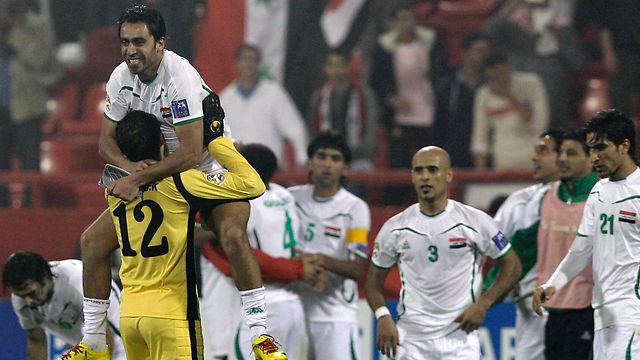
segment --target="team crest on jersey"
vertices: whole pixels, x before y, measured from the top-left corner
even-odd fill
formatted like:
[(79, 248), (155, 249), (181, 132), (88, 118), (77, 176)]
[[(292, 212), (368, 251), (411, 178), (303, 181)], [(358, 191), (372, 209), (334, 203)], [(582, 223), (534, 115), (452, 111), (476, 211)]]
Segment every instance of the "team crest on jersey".
[(635, 224), (637, 215), (635, 212), (630, 211), (620, 210), (619, 212), (619, 216), (618, 218), (619, 222), (623, 222), (633, 224)]
[(186, 98), (181, 100), (173, 101), (171, 103), (171, 107), (174, 119), (175, 118), (180, 118), (189, 116), (189, 111)]
[(171, 108), (167, 107), (161, 107), (160, 111), (161, 113), (162, 118), (166, 118), (171, 117)]
[(112, 108), (111, 101), (109, 96), (107, 93), (105, 101), (105, 112), (110, 112)]
[(341, 228), (329, 226), (325, 226), (324, 231), (324, 235), (327, 236), (336, 238), (340, 238), (342, 230)]
[(501, 250), (505, 248), (508, 244), (506, 237), (501, 233), (503, 232), (498, 232), (497, 234), (492, 237), (492, 240), (498, 249)]
[(455, 249), (462, 248), (467, 246), (466, 239), (463, 237), (454, 237), (456, 238), (452, 238), (448, 239), (450, 249)]
[(207, 174), (206, 178), (207, 180), (208, 181), (218, 185), (222, 184), (225, 180), (225, 176), (223, 173), (220, 173), (216, 174)]

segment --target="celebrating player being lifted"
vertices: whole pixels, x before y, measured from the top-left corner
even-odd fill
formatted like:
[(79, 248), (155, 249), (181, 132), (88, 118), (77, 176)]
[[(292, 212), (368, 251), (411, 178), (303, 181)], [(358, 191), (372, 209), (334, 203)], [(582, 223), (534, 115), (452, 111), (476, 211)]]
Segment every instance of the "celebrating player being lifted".
[[(418, 202), (387, 221), (377, 235), (366, 283), (367, 299), (378, 320), (377, 348), (387, 356), (395, 356), (399, 360), (439, 359), (462, 360), (476, 360), (480, 358), (480, 347), (477, 332), (490, 306), (511, 289), (518, 279), (521, 272), (520, 261), (493, 219), (483, 212), (447, 198), (448, 186), (453, 177), (448, 153), (441, 148), (430, 146), (420, 149), (414, 156), (412, 162), (412, 182), (418, 196)], [(383, 291), (384, 281), (390, 269), (397, 262), (399, 267), (402, 285), (398, 310), (400, 318), (396, 327), (385, 302)], [(482, 282), (481, 275), (483, 254), (498, 259), (501, 269), (494, 284), (484, 294), (480, 294)]]
[[(140, 5), (127, 9), (118, 20), (118, 34), (124, 61), (113, 72), (107, 84), (107, 98), (105, 114), (100, 136), (100, 152), (107, 162), (129, 171), (131, 175), (112, 183), (107, 190), (109, 194), (125, 200), (133, 200), (141, 186), (195, 167), (210, 174), (223, 174), (225, 170), (202, 147), (203, 125), (203, 100), (211, 92), (195, 69), (183, 58), (165, 48), (166, 32), (163, 18), (157, 11)], [(254, 340), (266, 331), (266, 314), (264, 292), (258, 266), (250, 249), (246, 234), (249, 205), (247, 201), (240, 201), (232, 194), (220, 194), (221, 198), (230, 200), (204, 212), (204, 219), (215, 232), (232, 264), (235, 283), (240, 291), (244, 309)], [(82, 354), (90, 352), (101, 353), (105, 348), (104, 336), (105, 330), (104, 324), (96, 321), (108, 306), (108, 286), (110, 277), (109, 252), (118, 246), (116, 233), (109, 211), (105, 211), (81, 236), (81, 248), (84, 264), (85, 324), (83, 342), (72, 353)], [(128, 111), (140, 110), (154, 115), (159, 123), (170, 155), (157, 162), (144, 160), (130, 161), (116, 144), (115, 131), (117, 124)], [(236, 182), (239, 191), (249, 190), (244, 182)], [(233, 149), (228, 149), (230, 156), (242, 157)]]

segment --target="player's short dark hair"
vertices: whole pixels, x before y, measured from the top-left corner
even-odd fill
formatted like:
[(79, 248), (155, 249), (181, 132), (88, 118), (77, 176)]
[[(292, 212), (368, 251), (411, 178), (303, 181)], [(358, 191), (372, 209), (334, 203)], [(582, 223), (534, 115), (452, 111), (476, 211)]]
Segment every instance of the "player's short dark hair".
[(492, 68), (498, 65), (504, 64), (509, 62), (509, 58), (507, 52), (500, 48), (495, 48), (486, 56), (483, 62), (483, 66), (485, 69)]
[(396, 19), (401, 11), (408, 11), (415, 12), (414, 3), (413, 1), (407, 0), (401, 0), (400, 2), (393, 7), (391, 13), (391, 19)]
[(139, 23), (141, 22), (146, 24), (149, 31), (153, 36), (155, 41), (158, 41), (162, 38), (166, 38), (166, 26), (163, 18), (159, 11), (144, 5), (135, 5), (128, 8), (122, 13), (117, 22), (118, 26), (118, 35), (120, 35), (121, 28), (123, 23)]
[(578, 142), (582, 145), (583, 150), (588, 156), (589, 152), (589, 148), (586, 144), (586, 135), (583, 130), (570, 129), (565, 132), (563, 137), (562, 140), (572, 140)]
[(260, 48), (258, 46), (248, 43), (244, 43), (242, 44), (236, 48), (234, 55), (234, 57), (236, 60), (240, 58), (241, 54), (246, 50), (252, 51), (257, 54), (259, 60), (261, 59), (262, 55)]
[(332, 130), (321, 132), (312, 140), (307, 149), (307, 155), (309, 159), (313, 158), (316, 153), (321, 149), (335, 149), (342, 153), (346, 164), (350, 163), (352, 155), (349, 147), (344, 137), (340, 134)]
[(350, 58), (350, 54), (346, 51), (344, 51), (336, 49), (331, 49), (326, 53), (325, 58), (325, 64), (331, 56), (334, 56), (342, 58), (347, 64), (349, 64)]
[(472, 47), (474, 43), (481, 41), (488, 42), (486, 43), (491, 43), (492, 41), (491, 37), (485, 34), (475, 32), (477, 33), (471, 33), (464, 36), (460, 43), (461, 48), (465, 51)]
[(240, 152), (258, 173), (265, 184), (268, 184), (272, 178), (278, 167), (278, 161), (273, 151), (266, 146), (258, 143), (251, 143), (241, 146)]
[(555, 128), (557, 129), (551, 129), (547, 130), (540, 134), (539, 138), (550, 137), (554, 142), (554, 151), (559, 152), (561, 143), (564, 137), (564, 130)]
[(161, 138), (162, 134), (158, 122), (155, 116), (151, 114), (137, 110), (130, 112), (121, 120), (117, 123), (115, 133), (116, 143), (124, 155), (131, 161), (135, 162), (146, 159), (160, 160), (160, 154)]
[(9, 256), (3, 268), (2, 281), (4, 288), (20, 289), (25, 285), (27, 281), (32, 281), (42, 283), (44, 279), (53, 277), (49, 263), (40, 255), (32, 252), (24, 251), (18, 251)]
[(596, 140), (608, 140), (618, 146), (626, 139), (630, 142), (629, 154), (634, 161), (636, 161), (636, 152), (635, 127), (633, 122), (627, 115), (620, 111), (615, 109), (607, 109), (599, 112), (588, 121), (584, 129), (585, 136), (590, 133), (594, 133)]

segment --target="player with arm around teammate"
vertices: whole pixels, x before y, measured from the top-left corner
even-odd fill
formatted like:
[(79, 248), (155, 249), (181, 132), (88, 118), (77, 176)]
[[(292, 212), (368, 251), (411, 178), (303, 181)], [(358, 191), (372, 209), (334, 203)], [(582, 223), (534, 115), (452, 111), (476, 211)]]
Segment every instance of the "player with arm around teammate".
[[(218, 178), (227, 176), (224, 168), (212, 158), (202, 147), (203, 121), (203, 101), (211, 92), (198, 73), (185, 59), (165, 48), (166, 30), (162, 16), (156, 11), (145, 6), (137, 5), (126, 10), (118, 21), (118, 34), (124, 61), (113, 71), (107, 84), (105, 115), (100, 136), (100, 153), (105, 160), (128, 171), (132, 174), (110, 184), (108, 190), (110, 194), (125, 200), (132, 200), (138, 192), (140, 186), (195, 167)], [(259, 269), (249, 246), (246, 234), (246, 224), (249, 214), (249, 204), (232, 193), (221, 193), (220, 198), (237, 201), (220, 202), (217, 206), (205, 209), (203, 219), (216, 234), (234, 269), (234, 279), (241, 296), (253, 339), (266, 332), (266, 314), (264, 295)], [(111, 250), (119, 245), (109, 211), (105, 211), (81, 235), (81, 249), (84, 262), (83, 275), (85, 300), (85, 333), (83, 344), (100, 353), (104, 347), (104, 324), (94, 320), (108, 305), (108, 287), (110, 276), (109, 255)], [(144, 159), (133, 161), (125, 156), (115, 140), (115, 129), (118, 123), (129, 111), (140, 110), (155, 116), (162, 130), (169, 155), (159, 161)], [(230, 157), (242, 158), (233, 147), (221, 147)], [(214, 107), (221, 111), (217, 95), (213, 94)], [(253, 307), (264, 309), (261, 313), (247, 313)], [(235, 186), (244, 187), (245, 182), (237, 182)], [(237, 190), (251, 192), (250, 188)]]
[[(24, 251), (12, 253), (3, 267), (3, 286), (12, 292), (11, 300), (13, 308), (21, 326), (27, 333), (27, 360), (42, 360), (47, 358), (47, 334), (52, 334), (69, 345), (76, 345), (82, 338), (83, 315), (82, 270), (82, 263), (78, 260), (64, 260), (47, 262), (40, 254)], [(107, 324), (107, 341), (111, 354), (111, 359), (118, 360), (126, 359), (120, 332), (120, 289), (112, 281), (110, 295), (110, 306), (106, 314)]]
[(552, 299), (554, 295), (582, 271), (591, 261), (593, 273), (592, 306), (594, 310), (594, 326), (593, 359), (600, 360), (632, 359), (640, 353), (640, 242), (638, 216), (640, 212), (640, 173), (636, 161), (635, 127), (631, 119), (619, 111), (612, 109), (599, 112), (587, 124), (584, 130), (593, 166), (601, 180), (594, 185), (586, 202), (580, 226), (569, 251), (550, 278), (535, 290), (533, 308), (540, 315), (542, 311), (542, 304)]
[[(480, 348), (477, 330), (482, 323), (489, 307), (510, 290), (517, 281), (521, 272), (519, 259), (493, 220), (486, 213), (447, 198), (447, 188), (453, 177), (448, 153), (441, 148), (430, 146), (420, 149), (414, 156), (412, 162), (412, 179), (418, 198), (418, 203), (388, 220), (377, 235), (366, 283), (367, 299), (378, 320), (377, 348), (386, 356), (395, 356), (399, 360), (437, 359), (476, 360), (480, 358)], [(397, 262), (399, 267), (402, 285), (398, 307), (399, 319), (396, 327), (384, 300), (383, 286), (390, 269)], [(480, 294), (482, 261), (483, 254), (497, 259), (502, 268), (495, 282), (484, 294)]]

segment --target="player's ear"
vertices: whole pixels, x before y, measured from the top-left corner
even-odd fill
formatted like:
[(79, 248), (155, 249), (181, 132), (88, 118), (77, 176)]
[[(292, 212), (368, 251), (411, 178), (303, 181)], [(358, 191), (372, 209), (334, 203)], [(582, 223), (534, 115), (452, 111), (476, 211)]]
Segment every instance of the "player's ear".
[(161, 37), (156, 43), (155, 45), (157, 50), (164, 50), (166, 45), (166, 39), (165, 37)]

